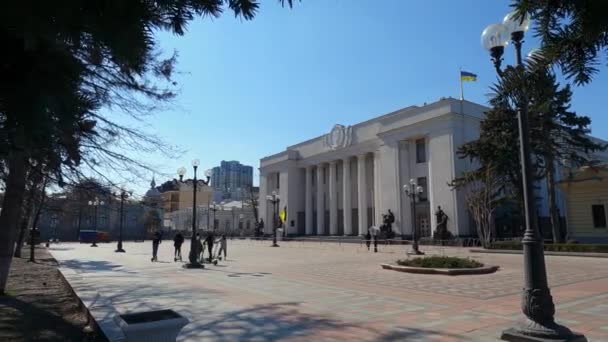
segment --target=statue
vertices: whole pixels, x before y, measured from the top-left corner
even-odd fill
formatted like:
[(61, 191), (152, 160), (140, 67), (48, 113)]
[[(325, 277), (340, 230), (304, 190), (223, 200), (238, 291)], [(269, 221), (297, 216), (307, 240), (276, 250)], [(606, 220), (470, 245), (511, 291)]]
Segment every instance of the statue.
[(264, 223), (263, 219), (259, 219), (261, 220), (257, 223), (256, 224), (255, 231), (254, 235), (257, 237), (263, 235), (264, 227)]
[(437, 223), (435, 231), (433, 233), (433, 239), (438, 240), (447, 240), (453, 238), (452, 234), (448, 231), (447, 226), (448, 217), (443, 211), (439, 205), (435, 214)]
[(392, 225), (395, 221), (395, 219), (394, 215), (390, 209), (389, 209), (387, 213), (388, 214), (382, 214), (383, 222), (384, 223), (380, 226), (380, 230), (383, 236), (383, 238), (389, 239), (393, 239), (395, 235), (395, 234), (392, 229)]

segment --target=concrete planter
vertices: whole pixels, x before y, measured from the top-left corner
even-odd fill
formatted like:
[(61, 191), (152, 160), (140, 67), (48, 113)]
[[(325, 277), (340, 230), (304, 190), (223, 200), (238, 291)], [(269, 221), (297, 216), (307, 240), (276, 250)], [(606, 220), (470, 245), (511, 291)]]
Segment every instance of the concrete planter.
[(182, 328), (189, 323), (188, 319), (171, 310), (160, 310), (158, 311), (153, 311), (136, 313), (120, 315), (115, 317), (115, 321), (122, 330), (125, 336), (125, 341), (130, 342), (174, 342)]
[(486, 266), (475, 268), (462, 268), (450, 269), (430, 268), (403, 266), (387, 264), (381, 264), (381, 268), (397, 271), (409, 273), (428, 274), (451, 275), (464, 275), (485, 274), (492, 273), (496, 272), (499, 268), (499, 266)]

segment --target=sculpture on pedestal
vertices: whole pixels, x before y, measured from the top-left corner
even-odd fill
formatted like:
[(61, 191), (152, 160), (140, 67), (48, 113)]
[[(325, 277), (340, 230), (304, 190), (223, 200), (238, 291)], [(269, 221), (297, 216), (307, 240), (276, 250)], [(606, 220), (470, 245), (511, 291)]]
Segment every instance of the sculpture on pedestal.
[(394, 215), (390, 209), (389, 209), (387, 213), (382, 215), (383, 221), (383, 223), (380, 228), (381, 233), (383, 238), (386, 239), (393, 239), (395, 235), (395, 234), (392, 229), (392, 225), (395, 221), (395, 219)]
[(436, 216), (436, 228), (433, 234), (433, 240), (446, 240), (454, 238), (451, 233), (447, 228), (448, 217), (443, 211), (439, 205), (435, 214)]

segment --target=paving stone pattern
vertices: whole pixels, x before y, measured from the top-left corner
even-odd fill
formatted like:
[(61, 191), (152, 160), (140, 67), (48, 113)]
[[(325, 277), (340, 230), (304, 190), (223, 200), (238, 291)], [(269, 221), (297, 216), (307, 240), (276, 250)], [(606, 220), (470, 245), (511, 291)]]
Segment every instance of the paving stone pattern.
[[(171, 308), (191, 319), (177, 341), (311, 341), (495, 341), (503, 329), (520, 321), (520, 290), (522, 286), (522, 255), (469, 254), (467, 249), (422, 246), (427, 254), (454, 255), (474, 258), (487, 264), (500, 265), (501, 269), (495, 274), (467, 276), (450, 276), (410, 274), (381, 269), (379, 264), (405, 257), (406, 246), (381, 246), (380, 253), (371, 253), (359, 244), (344, 244), (309, 242), (280, 242), (281, 248), (271, 248), (269, 242), (230, 240), (228, 261), (200, 270), (186, 270), (172, 260), (172, 244), (168, 242), (161, 244), (158, 263), (150, 263), (151, 243), (125, 243), (126, 254), (114, 253), (115, 245), (103, 244), (98, 248), (77, 244), (52, 245), (51, 252), (60, 263), (69, 281), (97, 318), (110, 322), (114, 314), (164, 308)], [(557, 320), (584, 334), (592, 341), (608, 341), (608, 264), (605, 259), (551, 256), (547, 260), (549, 280), (557, 307)], [(184, 257), (189, 252), (185, 243)]]

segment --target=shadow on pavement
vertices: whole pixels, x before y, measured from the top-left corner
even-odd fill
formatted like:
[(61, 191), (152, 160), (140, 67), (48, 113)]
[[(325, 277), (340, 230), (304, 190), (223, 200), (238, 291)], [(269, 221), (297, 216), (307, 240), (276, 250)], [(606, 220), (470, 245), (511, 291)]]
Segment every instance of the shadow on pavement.
[(61, 266), (72, 269), (78, 271), (110, 271), (126, 273), (131, 274), (135, 274), (138, 272), (126, 270), (123, 265), (116, 264), (106, 261), (85, 261), (74, 259), (70, 259), (68, 260), (63, 260), (60, 262)]
[(368, 326), (368, 322), (348, 323), (321, 313), (315, 314), (304, 313), (299, 310), (300, 303), (295, 302), (279, 303), (258, 305), (245, 309), (227, 312), (218, 316), (214, 315), (212, 321), (202, 322), (192, 322), (181, 331), (180, 339), (189, 340), (204, 339), (214, 341), (274, 341), (293, 338), (297, 340), (323, 340), (328, 339), (335, 340), (361, 340), (359, 339), (389, 342), (398, 341), (425, 341), (432, 338), (448, 337), (461, 341), (471, 340), (465, 336), (423, 329), (411, 328), (402, 328), (397, 330), (387, 331)]
[(263, 341), (272, 341), (292, 337), (304, 336), (324, 330), (334, 330), (343, 329), (348, 325), (340, 321), (318, 315), (312, 315), (301, 313), (297, 308), (300, 304), (295, 302), (260, 305), (241, 310), (226, 312), (207, 322), (193, 322), (183, 329), (179, 339), (206, 339), (214, 341), (246, 341), (250, 340)]
[(417, 341), (424, 341), (433, 338), (445, 337), (455, 339), (459, 341), (469, 341), (470, 339), (465, 336), (458, 334), (447, 333), (434, 331), (425, 329), (415, 328), (403, 328), (396, 331), (390, 331), (384, 334), (380, 334), (376, 341), (389, 342), (404, 341), (408, 341), (412, 340)]

